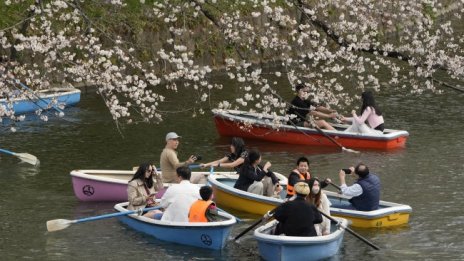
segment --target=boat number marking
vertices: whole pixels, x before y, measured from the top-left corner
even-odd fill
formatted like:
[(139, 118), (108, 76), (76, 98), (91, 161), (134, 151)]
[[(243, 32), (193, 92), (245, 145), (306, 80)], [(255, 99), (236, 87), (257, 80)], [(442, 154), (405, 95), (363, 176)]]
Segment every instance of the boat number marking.
[(94, 193), (94, 189), (93, 187), (89, 185), (85, 185), (82, 189), (83, 194), (87, 196), (92, 196)]
[(212, 240), (210, 236), (206, 234), (202, 234), (201, 236), (201, 240), (205, 245), (210, 246), (212, 244)]

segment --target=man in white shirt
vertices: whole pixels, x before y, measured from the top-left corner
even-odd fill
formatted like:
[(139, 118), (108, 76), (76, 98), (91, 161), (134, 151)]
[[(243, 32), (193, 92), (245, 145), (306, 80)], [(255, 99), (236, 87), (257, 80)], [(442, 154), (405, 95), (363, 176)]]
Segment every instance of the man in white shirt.
[(165, 211), (162, 216), (161, 220), (165, 221), (180, 222), (189, 222), (188, 216), (191, 205), (196, 201), (201, 198), (199, 191), (199, 187), (197, 185), (190, 183), (191, 171), (187, 166), (183, 166), (176, 169), (177, 176), (180, 184), (174, 184), (170, 187), (167, 190), (161, 199), (160, 206), (165, 209)]

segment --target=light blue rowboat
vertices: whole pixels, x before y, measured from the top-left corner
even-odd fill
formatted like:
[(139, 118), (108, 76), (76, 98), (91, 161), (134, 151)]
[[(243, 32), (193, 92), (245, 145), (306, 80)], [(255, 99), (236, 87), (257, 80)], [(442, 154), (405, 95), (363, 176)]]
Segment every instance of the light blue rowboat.
[[(237, 222), (234, 216), (219, 210), (219, 215), (226, 219), (226, 220), (218, 222), (196, 223), (182, 222), (172, 222), (157, 220), (133, 214), (119, 217), (121, 222), (138, 231), (149, 235), (161, 240), (179, 244), (187, 245), (196, 247), (220, 250), (226, 245), (233, 225)], [(123, 212), (128, 211), (126, 208), (128, 202), (116, 204), (114, 207), (116, 211)]]
[[(25, 114), (28, 113), (32, 113), (38, 110), (55, 110), (59, 112), (62, 111), (58, 108), (62, 106), (68, 107), (77, 104), (80, 100), (81, 91), (79, 89), (69, 88), (56, 88), (58, 89), (43, 90), (31, 93), (32, 92), (26, 92), (27, 97), (17, 98), (13, 98), (8, 100), (5, 98), (0, 98), (0, 105), (6, 109), (12, 105), (13, 110), (15, 115)], [(57, 100), (57, 104), (51, 102)], [(11, 105), (9, 104), (11, 101)]]
[(272, 235), (271, 232), (278, 222), (275, 220), (268, 223), (258, 228), (254, 232), (254, 237), (257, 239), (259, 252), (262, 258), (268, 261), (296, 261), (321, 260), (333, 256), (338, 252), (342, 242), (344, 231), (343, 227), (348, 225), (348, 220), (341, 218), (334, 218), (339, 221), (341, 225), (332, 225), (332, 229), (331, 234), (325, 236), (309, 237), (299, 237), (279, 235)]

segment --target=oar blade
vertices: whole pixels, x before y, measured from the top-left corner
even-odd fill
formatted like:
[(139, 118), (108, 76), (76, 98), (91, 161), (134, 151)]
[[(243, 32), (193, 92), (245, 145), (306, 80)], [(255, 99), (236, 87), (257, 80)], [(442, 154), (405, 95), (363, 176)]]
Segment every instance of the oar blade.
[(68, 227), (73, 223), (71, 220), (63, 219), (54, 219), (56, 220), (51, 220), (47, 221), (46, 226), (47, 226), (47, 230), (50, 232), (56, 231), (64, 229)]
[(30, 164), (35, 166), (39, 165), (40, 162), (37, 157), (31, 154), (27, 153), (15, 153), (15, 157), (16, 156), (22, 161)]
[(342, 146), (342, 150), (348, 152), (352, 153), (356, 153), (357, 154), (361, 152), (355, 150), (343, 147)]

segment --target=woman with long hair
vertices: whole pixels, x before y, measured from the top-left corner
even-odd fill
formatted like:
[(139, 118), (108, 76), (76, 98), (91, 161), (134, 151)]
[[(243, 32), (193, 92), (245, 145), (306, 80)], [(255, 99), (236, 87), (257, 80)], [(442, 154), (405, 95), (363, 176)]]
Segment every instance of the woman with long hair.
[[(161, 175), (157, 172), (156, 167), (147, 163), (144, 163), (140, 165), (130, 181), (129, 181), (127, 190), (128, 196), (128, 200), (129, 204), (127, 208), (129, 210), (134, 210), (147, 207), (151, 207), (157, 205), (155, 193), (163, 188), (163, 184), (161, 179)], [(157, 210), (147, 212), (144, 216), (154, 218), (155, 213), (162, 213), (158, 210)]]
[[(312, 178), (307, 181), (309, 186), (310, 192), (306, 200), (310, 203), (314, 204), (318, 210), (325, 214), (330, 215), (330, 206), (331, 204), (326, 195), (321, 188), (321, 184), (317, 178)], [(319, 224), (315, 224), (315, 228), (318, 235), (326, 235), (330, 234), (331, 221), (325, 217), (323, 217), (323, 222)]]
[(230, 153), (226, 154), (223, 158), (204, 164), (200, 164), (201, 167), (208, 167), (215, 166), (213, 167), (234, 168), (238, 172), (240, 168), (244, 162), (249, 152), (246, 150), (245, 143), (243, 139), (238, 137), (233, 137), (231, 141), (230, 148)]
[(275, 186), (278, 182), (278, 180), (274, 173), (268, 169), (272, 166), (270, 162), (265, 163), (264, 168), (258, 164), (261, 162), (261, 154), (256, 150), (251, 150), (239, 171), (239, 177), (235, 183), (234, 188), (260, 195), (270, 196), (274, 196)]
[(353, 109), (352, 113), (352, 117), (341, 117), (341, 120), (345, 122), (350, 122), (353, 124), (345, 130), (345, 132), (368, 133), (376, 134), (383, 133), (384, 129), (384, 119), (382, 115), (382, 111), (376, 103), (372, 91), (364, 91), (361, 96), (362, 98), (362, 104), (359, 117)]

